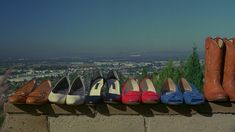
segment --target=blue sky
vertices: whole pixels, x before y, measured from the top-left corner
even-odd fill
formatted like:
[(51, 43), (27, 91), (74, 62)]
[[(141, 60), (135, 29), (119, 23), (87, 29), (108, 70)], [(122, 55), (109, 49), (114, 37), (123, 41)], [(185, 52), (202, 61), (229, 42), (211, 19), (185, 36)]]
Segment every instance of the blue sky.
[(77, 1), (73, 0), (64, 1), (56, 0), (1, 0), (0, 5), (0, 57), (66, 57), (84, 55), (105, 55), (134, 54), (151, 53), (163, 51), (189, 51), (195, 42), (199, 50), (203, 50), (204, 44), (204, 39), (208, 36), (235, 37), (235, 1), (233, 0), (170, 0), (81, 0)]

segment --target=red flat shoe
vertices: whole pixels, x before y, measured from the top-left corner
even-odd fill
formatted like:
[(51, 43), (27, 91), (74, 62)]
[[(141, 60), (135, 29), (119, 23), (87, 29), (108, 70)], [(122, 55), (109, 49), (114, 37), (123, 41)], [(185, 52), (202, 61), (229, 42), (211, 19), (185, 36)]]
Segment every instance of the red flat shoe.
[(155, 103), (157, 103), (159, 101), (160, 97), (161, 96), (157, 93), (155, 88), (152, 82), (149, 78), (144, 78), (140, 83), (139, 87), (140, 87), (142, 93), (141, 98), (141, 102), (144, 103), (150, 104)]
[(141, 92), (140, 94), (140, 89), (136, 81), (137, 80), (132, 79), (128, 79), (124, 85), (122, 89), (122, 103), (125, 104), (139, 104), (141, 99), (140, 100)]

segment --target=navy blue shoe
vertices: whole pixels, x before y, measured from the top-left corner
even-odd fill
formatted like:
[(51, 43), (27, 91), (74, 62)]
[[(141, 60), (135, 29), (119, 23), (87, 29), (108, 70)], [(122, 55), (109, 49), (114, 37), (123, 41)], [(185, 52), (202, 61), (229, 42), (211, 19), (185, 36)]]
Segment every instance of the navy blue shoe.
[(101, 71), (94, 71), (93, 73), (93, 77), (90, 83), (90, 87), (88, 95), (86, 99), (86, 102), (92, 104), (100, 103), (102, 102), (102, 98), (101, 93), (105, 83), (105, 81), (103, 77), (103, 75)]
[(179, 88), (173, 81), (171, 78), (168, 78), (164, 83), (163, 87), (161, 91), (161, 102), (165, 104), (174, 105), (178, 105), (183, 103), (183, 96)]
[(106, 82), (104, 90), (104, 102), (109, 103), (119, 103), (121, 100), (121, 94), (120, 83), (118, 73), (115, 71), (111, 70), (108, 74), (106, 80)]
[(196, 105), (201, 104), (205, 102), (205, 100), (202, 94), (202, 93), (199, 92), (197, 88), (193, 84), (189, 83), (186, 79), (182, 78), (181, 79), (179, 83), (180, 86), (183, 93), (184, 100), (185, 104), (192, 105)]

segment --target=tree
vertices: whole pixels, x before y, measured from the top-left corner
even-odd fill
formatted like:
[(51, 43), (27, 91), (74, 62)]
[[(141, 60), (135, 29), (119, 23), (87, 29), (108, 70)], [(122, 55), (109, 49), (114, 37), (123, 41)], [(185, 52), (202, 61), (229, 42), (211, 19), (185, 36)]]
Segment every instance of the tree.
[(154, 74), (153, 76), (154, 80), (157, 80), (157, 84), (156, 82), (157, 87), (161, 87), (166, 79), (168, 78), (172, 78), (174, 81), (175, 77), (175, 69), (173, 63), (173, 61), (172, 60), (168, 60), (168, 61), (166, 65), (158, 74)]
[[(124, 84), (128, 79), (128, 77), (123, 75), (122, 73), (117, 71), (120, 81), (119, 79), (120, 83), (120, 85), (123, 86)], [(122, 87), (121, 88), (122, 90)]]
[(173, 80), (176, 84), (180, 81), (178, 80), (184, 76), (184, 68), (183, 70), (184, 65), (183, 61), (180, 62), (180, 66), (174, 66), (173, 62), (172, 60), (168, 60), (168, 61), (165, 67), (158, 72), (154, 72), (153, 75), (153, 82), (156, 87), (157, 87), (157, 91), (160, 92), (161, 87), (162, 87), (165, 80), (167, 80), (167, 78), (169, 78), (173, 79)]
[(190, 82), (194, 84), (200, 91), (202, 90), (203, 82), (203, 74), (202, 67), (200, 63), (199, 57), (197, 49), (197, 48), (194, 44), (193, 48), (193, 52), (188, 58), (185, 64), (184, 68), (185, 78)]
[(158, 72), (154, 72), (152, 76), (152, 80), (154, 85), (158, 92), (160, 92), (161, 87), (159, 81), (159, 76)]
[(185, 64), (184, 61), (181, 60), (180, 63), (181, 64), (177, 67), (175, 67), (175, 71), (174, 76), (175, 78), (174, 79), (176, 83), (178, 83), (180, 79), (181, 78), (185, 76), (184, 67)]

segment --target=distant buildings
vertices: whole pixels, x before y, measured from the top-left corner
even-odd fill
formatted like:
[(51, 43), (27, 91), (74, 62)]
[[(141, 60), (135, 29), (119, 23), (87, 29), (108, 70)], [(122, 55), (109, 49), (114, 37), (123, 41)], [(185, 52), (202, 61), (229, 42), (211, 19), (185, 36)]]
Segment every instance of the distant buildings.
[[(41, 79), (45, 78), (49, 78), (56, 79), (62, 76), (77, 73), (78, 75), (85, 76), (86, 79), (91, 78), (91, 72), (96, 69), (100, 69), (101, 70), (106, 74), (109, 70), (113, 69), (117, 70), (125, 77), (130, 77), (128, 76), (134, 77), (138, 75), (142, 72), (144, 66), (150, 74), (160, 70), (161, 69), (166, 65), (167, 61), (162, 61), (144, 62), (126, 61), (122, 61), (106, 60), (104, 61), (87, 61), (55, 62), (49, 62), (51, 61), (40, 63), (35, 63), (33, 62), (25, 64), (23, 63), (18, 63), (13, 71), (12, 75), (9, 77), (8, 81), (12, 84), (26, 81), (30, 80), (34, 78), (41, 78)], [(174, 65), (178, 66), (180, 65), (180, 61), (173, 61)], [(203, 63), (203, 60), (201, 60), (201, 63)]]

